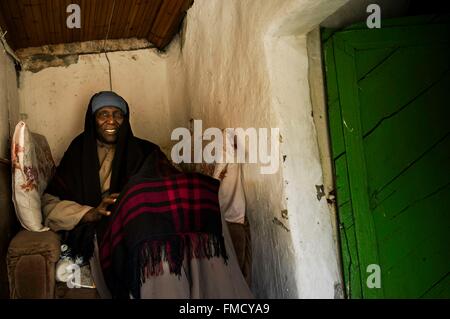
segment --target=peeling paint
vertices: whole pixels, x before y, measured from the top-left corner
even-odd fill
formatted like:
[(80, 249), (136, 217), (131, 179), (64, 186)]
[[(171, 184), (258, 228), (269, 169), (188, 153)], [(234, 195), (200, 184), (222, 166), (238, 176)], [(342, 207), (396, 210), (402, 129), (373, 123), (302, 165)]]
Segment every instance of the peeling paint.
[(326, 195), (324, 189), (324, 185), (315, 185), (317, 194), (317, 198), (319, 201)]
[(87, 54), (100, 53), (105, 51), (109, 52), (138, 50), (155, 47), (148, 41), (143, 39), (130, 38), (130, 39), (107, 40), (106, 42), (103, 40), (96, 40), (92, 41), (68, 43), (64, 44), (48, 45), (37, 47), (26, 48), (17, 50), (17, 56), (21, 59), (29, 57), (38, 54), (60, 55), (75, 54)]
[[(108, 40), (109, 41), (100, 40), (51, 45), (20, 49), (17, 51), (17, 55), (21, 61), (25, 71), (29, 71), (36, 73), (48, 67), (66, 67), (72, 64), (78, 63), (79, 57), (83, 55), (96, 54), (104, 53), (105, 51), (109, 53), (121, 51), (135, 51), (145, 49), (154, 48), (154, 46), (145, 39), (138, 39), (132, 38), (130, 39)], [(138, 55), (132, 55), (131, 59), (138, 61)], [(155, 48), (155, 53), (160, 54)]]
[(346, 127), (349, 132), (353, 132), (353, 128), (348, 126), (345, 120), (346, 119), (343, 119), (343, 123), (345, 127)]
[(285, 231), (290, 232), (290, 229), (281, 222), (278, 218), (274, 217), (272, 221), (275, 225), (281, 226)]
[(66, 67), (72, 64), (78, 63), (79, 57), (78, 55), (59, 55), (41, 54), (37, 54), (32, 56), (27, 59), (23, 60), (23, 70), (32, 72), (36, 73), (46, 68), (51, 67)]
[(337, 282), (334, 285), (334, 299), (343, 299), (345, 298), (343, 288), (341, 283)]
[(334, 205), (336, 204), (336, 200), (335, 191), (334, 189), (332, 190), (328, 193), (328, 194), (326, 199), (328, 204), (330, 205)]

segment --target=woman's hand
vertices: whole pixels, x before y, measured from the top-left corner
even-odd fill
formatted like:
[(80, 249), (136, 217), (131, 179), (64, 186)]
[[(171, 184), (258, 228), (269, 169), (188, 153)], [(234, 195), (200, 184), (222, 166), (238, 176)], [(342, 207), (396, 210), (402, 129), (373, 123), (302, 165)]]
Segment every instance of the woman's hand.
[(110, 216), (111, 212), (107, 210), (107, 207), (112, 204), (114, 204), (116, 200), (119, 195), (119, 193), (113, 193), (115, 194), (110, 194), (110, 195), (103, 198), (102, 201), (98, 207), (94, 208), (93, 208), (86, 213), (81, 220), (81, 222), (85, 223), (90, 222), (94, 222), (99, 221), (102, 217), (103, 216)]

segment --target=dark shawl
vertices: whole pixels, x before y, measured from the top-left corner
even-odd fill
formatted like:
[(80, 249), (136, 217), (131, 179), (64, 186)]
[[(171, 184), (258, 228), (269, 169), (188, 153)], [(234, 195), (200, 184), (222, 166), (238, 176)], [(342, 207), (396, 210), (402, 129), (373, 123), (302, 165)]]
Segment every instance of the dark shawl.
[[(47, 187), (46, 192), (58, 197), (62, 200), (74, 201), (80, 204), (96, 207), (101, 203), (102, 198), (99, 174), (100, 165), (98, 157), (95, 121), (95, 117), (92, 113), (91, 106), (94, 95), (91, 99), (86, 112), (84, 132), (74, 139), (65, 153), (56, 171), (55, 175)], [(155, 172), (159, 170), (157, 168), (162, 162), (164, 167), (170, 167), (167, 159), (158, 146), (150, 142), (135, 137), (130, 126), (129, 117), (130, 112), (127, 104), (127, 112), (120, 128), (113, 161), (110, 188), (110, 193), (120, 193), (132, 175), (138, 172), (147, 157), (152, 153), (152, 166)], [(100, 222), (79, 224), (65, 236), (74, 256), (79, 255), (87, 262), (93, 253), (93, 239), (96, 231), (97, 237), (101, 237), (109, 219), (104, 217)]]
[[(130, 291), (134, 298), (140, 298), (140, 288), (143, 282), (152, 276), (157, 276), (163, 273), (163, 260), (168, 263), (170, 273), (180, 275), (184, 259), (216, 257), (222, 256), (226, 263), (227, 257), (222, 230), (220, 207), (218, 197), (219, 181), (208, 176), (196, 173), (159, 174), (153, 170), (151, 155), (139, 173), (133, 177), (118, 198), (107, 230), (99, 248), (101, 265), (105, 280), (114, 298), (128, 298)], [(154, 177), (155, 173), (162, 177)]]

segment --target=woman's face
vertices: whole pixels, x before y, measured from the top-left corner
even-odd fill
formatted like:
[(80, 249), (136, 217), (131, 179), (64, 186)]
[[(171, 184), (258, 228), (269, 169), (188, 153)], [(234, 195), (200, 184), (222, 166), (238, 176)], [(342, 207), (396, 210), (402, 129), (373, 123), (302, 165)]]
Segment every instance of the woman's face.
[(119, 129), (122, 124), (124, 119), (124, 115), (122, 111), (118, 108), (113, 106), (105, 106), (96, 111), (95, 116), (96, 127), (97, 137), (100, 141), (109, 144), (114, 144), (117, 142), (118, 134)]

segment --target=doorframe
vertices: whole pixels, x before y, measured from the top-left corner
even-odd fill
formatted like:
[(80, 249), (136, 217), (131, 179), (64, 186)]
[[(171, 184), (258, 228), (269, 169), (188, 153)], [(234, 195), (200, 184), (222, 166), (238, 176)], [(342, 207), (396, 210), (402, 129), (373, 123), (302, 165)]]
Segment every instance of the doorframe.
[(341, 299), (348, 298), (345, 287), (343, 264), (341, 253), (341, 244), (339, 228), (340, 227), (336, 202), (335, 189), (335, 178), (333, 162), (333, 158), (331, 150), (331, 136), (329, 130), (326, 94), (325, 87), (325, 74), (323, 69), (322, 44), (320, 27), (318, 26), (311, 31), (306, 35), (308, 59), (308, 77), (312, 110), (314, 125), (316, 129), (317, 139), (323, 175), (323, 190), (329, 207), (335, 255), (337, 260), (339, 275), (339, 287), (335, 286), (335, 298)]

